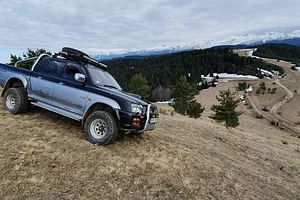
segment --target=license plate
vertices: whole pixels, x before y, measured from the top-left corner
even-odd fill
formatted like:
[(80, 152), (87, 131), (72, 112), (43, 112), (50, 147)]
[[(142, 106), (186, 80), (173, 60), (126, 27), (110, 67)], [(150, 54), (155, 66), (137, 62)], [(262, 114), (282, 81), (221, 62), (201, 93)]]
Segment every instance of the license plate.
[(150, 121), (150, 123), (157, 123), (158, 122), (158, 118), (151, 118)]

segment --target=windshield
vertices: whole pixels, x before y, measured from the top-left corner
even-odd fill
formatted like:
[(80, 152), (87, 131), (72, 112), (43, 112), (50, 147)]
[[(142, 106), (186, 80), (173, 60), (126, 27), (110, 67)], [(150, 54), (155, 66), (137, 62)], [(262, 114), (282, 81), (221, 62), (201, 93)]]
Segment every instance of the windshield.
[(117, 89), (122, 90), (122, 89), (118, 83), (109, 73), (105, 71), (95, 67), (89, 64), (87, 68), (92, 81), (95, 85), (100, 86), (109, 87)]

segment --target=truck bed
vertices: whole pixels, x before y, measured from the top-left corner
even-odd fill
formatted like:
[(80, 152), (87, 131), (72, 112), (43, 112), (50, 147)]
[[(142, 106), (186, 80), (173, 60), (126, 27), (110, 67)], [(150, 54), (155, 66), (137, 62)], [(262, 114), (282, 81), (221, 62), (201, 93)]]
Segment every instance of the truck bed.
[(3, 88), (7, 80), (11, 77), (16, 77), (21, 76), (27, 78), (31, 73), (31, 71), (29, 70), (17, 67), (4, 64), (0, 64), (0, 86)]

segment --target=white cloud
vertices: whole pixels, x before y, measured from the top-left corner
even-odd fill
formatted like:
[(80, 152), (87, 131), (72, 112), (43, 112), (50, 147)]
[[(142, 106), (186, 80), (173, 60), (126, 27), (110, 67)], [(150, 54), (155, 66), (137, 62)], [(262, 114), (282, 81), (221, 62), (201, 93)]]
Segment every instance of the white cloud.
[(186, 44), (194, 41), (199, 42), (210, 40), (222, 40), (228, 36), (272, 30), (284, 30), (288, 28), (299, 28), (300, 11), (298, 11), (300, 4), (299, 0), (254, 0), (250, 1), (236, 0), (186, 0), (133, 0), (129, 1), (121, 0), (91, 0), (87, 1), (71, 0), (0, 0), (0, 48), (37, 48), (58, 49), (63, 46), (70, 46), (78, 48), (117, 49), (140, 49), (163, 45), (173, 46)]

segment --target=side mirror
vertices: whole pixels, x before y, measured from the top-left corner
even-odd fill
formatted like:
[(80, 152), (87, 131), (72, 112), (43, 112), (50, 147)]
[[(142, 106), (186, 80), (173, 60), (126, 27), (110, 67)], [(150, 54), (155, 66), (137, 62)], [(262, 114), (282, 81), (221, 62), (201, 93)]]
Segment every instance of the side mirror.
[(74, 76), (74, 79), (78, 82), (84, 83), (86, 79), (85, 75), (84, 75), (80, 73), (76, 73)]

